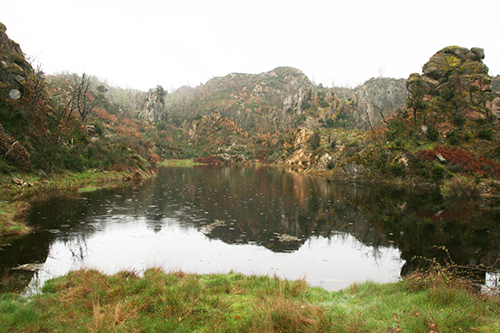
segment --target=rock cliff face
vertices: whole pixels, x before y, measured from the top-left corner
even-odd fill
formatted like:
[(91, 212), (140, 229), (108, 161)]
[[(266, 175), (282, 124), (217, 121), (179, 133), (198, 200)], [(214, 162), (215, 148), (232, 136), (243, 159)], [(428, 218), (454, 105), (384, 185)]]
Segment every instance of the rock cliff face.
[(27, 75), (32, 69), (31, 65), (26, 60), (20, 46), (9, 38), (6, 33), (6, 26), (0, 22), (0, 82), (8, 84), (11, 88), (15, 88), (26, 79)]
[[(12, 117), (27, 118), (25, 111), (18, 113), (12, 111), (17, 101), (21, 96), (20, 90), (24, 91), (23, 86), (29, 76), (33, 71), (31, 66), (26, 60), (20, 46), (9, 38), (6, 33), (6, 27), (0, 22), (0, 158), (9, 164), (22, 170), (27, 171), (31, 169), (30, 155), (23, 145), (10, 134), (8, 130), (12, 128), (8, 118)], [(9, 171), (11, 167), (3, 166), (5, 170)]]
[(488, 68), (483, 62), (485, 50), (478, 48), (469, 49), (456, 46), (449, 46), (437, 52), (423, 67), (423, 74), (412, 73), (407, 81), (407, 88), (409, 92), (409, 105), (415, 112), (416, 117), (420, 111), (426, 114), (441, 112), (450, 112), (455, 115), (463, 116), (471, 120), (482, 119), (489, 117), (500, 117), (499, 106), (500, 100), (497, 94), (492, 91), (492, 81), (488, 73)]
[(313, 90), (314, 86), (307, 77), (300, 70), (289, 67), (279, 67), (271, 71), (258, 74), (233, 73), (222, 77), (214, 77), (206, 83), (192, 89), (183, 87), (169, 94), (166, 99), (166, 110), (163, 120), (175, 122), (180, 126), (184, 120), (207, 116), (217, 113), (230, 120), (245, 130), (251, 130), (259, 129), (265, 132), (280, 130), (291, 128), (299, 116), (304, 113), (303, 105), (308, 91)]
[(367, 81), (363, 84), (355, 89), (353, 98), (354, 104), (354, 111), (357, 115), (357, 118), (364, 123), (365, 128), (370, 129), (386, 122), (395, 112), (399, 108), (404, 107), (404, 102), (407, 96), (407, 91), (405, 87), (405, 81), (402, 79), (381, 78), (373, 78)]
[(162, 119), (182, 125), (183, 120), (217, 113), (230, 120), (245, 131), (253, 132), (274, 133), (299, 127), (313, 129), (325, 126), (343, 126), (368, 129), (378, 125), (396, 109), (403, 106), (406, 95), (404, 79), (374, 78), (355, 88), (328, 88), (312, 83), (302, 71), (289, 67), (279, 67), (267, 72), (256, 74), (233, 73), (223, 77), (216, 77), (195, 88), (182, 87), (168, 95), (166, 99), (166, 111)]

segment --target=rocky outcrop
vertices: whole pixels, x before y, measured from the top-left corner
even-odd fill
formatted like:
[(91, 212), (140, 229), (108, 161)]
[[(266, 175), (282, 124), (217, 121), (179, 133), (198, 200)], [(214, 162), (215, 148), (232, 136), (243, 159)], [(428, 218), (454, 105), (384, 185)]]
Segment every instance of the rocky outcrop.
[(407, 95), (407, 91), (405, 87), (405, 81), (402, 79), (397, 79), (378, 77), (380, 78), (372, 78), (359, 87), (355, 91), (354, 100), (356, 103), (356, 111), (360, 119), (366, 123), (364, 127), (373, 128), (383, 123), (387, 122), (387, 119), (394, 115), (395, 111), (403, 106)]
[(311, 137), (313, 131), (303, 128), (299, 128), (301, 129), (296, 130), (295, 137), (295, 141), (292, 146), (296, 148), (292, 155), (286, 159), (286, 160), (283, 164), (289, 167), (301, 167), (306, 168), (309, 166), (312, 153), (312, 151), (307, 147), (308, 141)]
[(279, 67), (270, 71), (257, 74), (234, 73), (221, 77), (215, 77), (190, 91), (175, 91), (165, 97), (165, 120), (181, 122), (185, 119), (191, 119), (203, 116), (208, 116), (216, 112), (235, 123), (239, 127), (247, 131), (270, 132), (275, 132), (296, 127), (299, 116), (302, 123), (305, 119), (303, 103), (308, 92), (316, 88), (303, 72), (295, 68), (289, 67)]
[(159, 85), (154, 89), (150, 89), (145, 105), (143, 112), (143, 116), (148, 120), (153, 122), (161, 119), (164, 113), (165, 107), (165, 97), (169, 94)]
[(420, 112), (430, 114), (438, 112), (449, 112), (455, 115), (460, 115), (472, 120), (494, 116), (499, 117), (497, 105), (499, 101), (496, 93), (492, 92), (492, 81), (488, 73), (488, 67), (481, 61), (485, 58), (484, 50), (480, 48), (469, 49), (457, 46), (450, 46), (436, 52), (423, 67), (423, 74), (414, 73), (410, 75), (407, 81), (407, 88), (410, 94), (409, 98), (410, 104), (416, 115)]
[(20, 46), (9, 38), (6, 33), (6, 26), (0, 22), (0, 82), (4, 82), (14, 89), (26, 79), (28, 73), (32, 71), (32, 67), (26, 60)]

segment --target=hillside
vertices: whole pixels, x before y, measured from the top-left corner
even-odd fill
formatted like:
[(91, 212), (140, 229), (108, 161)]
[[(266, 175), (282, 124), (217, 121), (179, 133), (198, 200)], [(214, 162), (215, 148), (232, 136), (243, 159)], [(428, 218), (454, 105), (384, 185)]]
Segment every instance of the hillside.
[(133, 102), (132, 98), (121, 98), (119, 93), (109, 94), (114, 91), (108, 88), (94, 78), (86, 75), (62, 74), (55, 76), (46, 76), (40, 68), (33, 68), (25, 58), (20, 46), (8, 38), (5, 26), (0, 24), (0, 94), (0, 153), (3, 157), (0, 161), (0, 174), (7, 174), (18, 171), (33, 172), (46, 177), (51, 174), (72, 171), (79, 172), (90, 169), (126, 171), (131, 173), (148, 171), (160, 160), (156, 153), (155, 142), (163, 142), (165, 138), (146, 120), (127, 118), (121, 111), (121, 107), (128, 107), (123, 101), (127, 99), (129, 104)]
[[(404, 179), (419, 182), (444, 182), (457, 176), (497, 178), (496, 164), (500, 154), (497, 118), (500, 113), (500, 100), (495, 90), (499, 88), (499, 77), (491, 78), (483, 61), (484, 51), (478, 48), (468, 49), (452, 46), (438, 52), (424, 65), (422, 74), (412, 73), (408, 79), (373, 78), (357, 87), (324, 87), (313, 83), (297, 68), (281, 67), (259, 74), (232, 73), (223, 77), (216, 77), (194, 88), (182, 87), (170, 93), (158, 85), (146, 92), (112, 86), (91, 76), (66, 73), (49, 76), (27, 63), (20, 47), (6, 36), (6, 28), (2, 25), (0, 31), (0, 89), (4, 98), (0, 98), (1, 131), (0, 150), (3, 157), (0, 161), (0, 171), (5, 174), (16, 171), (50, 174), (70, 170), (79, 172), (90, 169), (141, 172), (152, 170), (159, 160), (173, 158), (200, 158), (202, 162), (216, 163), (260, 161), (312, 172), (329, 172), (334, 178), (379, 179)], [(436, 154), (443, 156), (444, 161), (434, 161)], [(457, 156), (469, 161), (466, 166)], [(476, 186), (483, 178), (474, 180)]]
[(314, 131), (302, 129), (296, 131), (294, 147), (299, 147), (283, 162), (292, 168), (315, 172), (330, 169), (331, 178), (362, 181), (392, 182), (397, 181), (418, 185), (439, 186), (443, 195), (448, 197), (478, 195), (492, 199), (500, 192), (500, 136), (498, 119), (500, 115), (500, 95), (493, 90), (492, 80), (489, 76), (487, 66), (483, 63), (484, 51), (476, 48), (470, 49), (453, 46), (438, 51), (423, 67), (423, 74), (412, 73), (406, 82), (408, 93), (405, 106), (395, 111), (394, 115), (373, 132), (339, 131), (323, 129)]
[[(156, 120), (164, 120), (179, 125), (186, 119), (208, 115), (215, 112), (229, 119), (245, 131), (263, 133), (289, 130), (301, 126), (312, 128), (335, 125), (354, 128), (367, 128), (378, 125), (396, 109), (403, 106), (406, 95), (404, 80), (384, 78), (373, 78), (356, 88), (327, 88), (315, 85), (299, 70), (291, 67), (279, 67), (271, 71), (259, 74), (249, 74), (233, 73), (223, 77), (217, 77), (195, 88), (183, 87), (166, 96), (165, 113)], [(349, 119), (349, 125), (340, 123)]]

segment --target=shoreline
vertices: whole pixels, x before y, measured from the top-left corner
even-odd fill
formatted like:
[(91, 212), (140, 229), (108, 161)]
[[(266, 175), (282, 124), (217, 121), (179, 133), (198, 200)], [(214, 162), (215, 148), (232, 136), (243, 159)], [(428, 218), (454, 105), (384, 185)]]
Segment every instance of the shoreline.
[[(137, 170), (125, 172), (94, 170), (90, 169), (79, 173), (69, 172), (47, 176), (42, 176), (31, 173), (14, 173), (10, 175), (0, 175), (0, 246), (10, 239), (26, 235), (31, 231), (25, 220), (27, 212), (32, 202), (59, 196), (77, 195), (78, 193), (89, 192), (104, 188), (118, 186), (122, 184), (138, 182), (144, 179), (154, 177), (156, 169), (147, 171)], [(314, 168), (296, 168), (273, 164), (268, 166), (278, 168), (284, 172), (290, 172), (315, 177), (323, 178), (333, 182), (352, 183), (402, 188), (411, 191), (441, 191), (446, 182), (439, 182), (419, 181), (419, 179), (385, 178), (361, 175), (355, 177), (330, 170), (321, 170)], [(491, 205), (500, 201), (500, 184), (491, 180), (485, 179), (480, 182), (485, 186), (477, 185), (473, 192), (467, 194), (471, 199), (485, 202)], [(202, 166), (206, 164), (195, 162), (191, 159), (181, 160), (172, 159), (162, 161), (157, 167), (171, 166), (176, 167), (187, 167)], [(240, 165), (262, 165), (260, 163)], [(458, 188), (458, 196), (462, 195)]]
[(0, 222), (0, 245), (7, 243), (12, 239), (24, 236), (31, 232), (31, 227), (27, 225), (26, 216), (33, 202), (46, 200), (50, 198), (61, 196), (74, 196), (80, 193), (89, 192), (104, 188), (111, 188), (124, 184), (138, 182), (154, 176), (155, 171), (142, 171), (125, 172), (94, 170), (90, 169), (79, 173), (69, 172), (42, 177), (31, 173), (17, 173), (10, 175), (2, 175), (0, 179)]
[[(497, 295), (485, 295), (472, 288), (472, 282), (453, 275), (451, 267), (442, 267), (401, 278), (397, 282), (381, 283), (370, 282), (356, 283), (337, 292), (310, 286), (303, 280), (292, 281), (276, 277), (247, 275), (234, 272), (222, 274), (200, 274), (177, 271), (166, 272), (154, 267), (145, 270), (144, 274), (125, 270), (108, 275), (92, 269), (81, 269), (47, 281), (40, 294), (25, 296), (12, 293), (0, 294), (0, 322), (5, 323), (5, 332), (40, 331), (73, 331), (85, 329), (99, 331), (197, 331), (204, 332), (227, 331), (264, 332), (282, 331), (313, 332), (327, 331), (344, 332), (453, 331), (470, 330), (487, 332), (491, 328), (500, 330), (500, 304)], [(82, 173), (62, 175), (51, 181), (18, 188), (18, 192), (9, 194), (27, 204), (35, 200), (43, 200), (53, 195), (73, 195), (102, 188), (133, 184), (134, 174), (89, 170)], [(194, 163), (188, 160), (168, 160), (158, 166), (193, 167)], [(154, 177), (154, 173), (147, 173), (143, 177)], [(306, 172), (299, 173), (316, 177)], [(386, 186), (395, 186), (389, 181)]]
[(330, 292), (319, 287), (310, 287), (302, 280), (291, 281), (274, 277), (253, 275), (249, 276), (233, 272), (225, 274), (188, 274), (181, 271), (165, 272), (158, 268), (149, 268), (140, 277), (137, 272), (124, 270), (110, 276), (93, 269), (78, 270), (48, 281), (40, 294), (24, 297), (14, 294), (5, 294), (0, 296), (0, 332), (77, 331), (121, 331), (232, 332), (442, 332), (472, 331), (487, 332), (500, 330), (500, 304), (497, 296), (478, 293), (463, 280), (453, 275), (443, 267), (438, 271), (416, 274), (394, 283), (382, 283), (367, 282), (354, 284), (342, 290)]

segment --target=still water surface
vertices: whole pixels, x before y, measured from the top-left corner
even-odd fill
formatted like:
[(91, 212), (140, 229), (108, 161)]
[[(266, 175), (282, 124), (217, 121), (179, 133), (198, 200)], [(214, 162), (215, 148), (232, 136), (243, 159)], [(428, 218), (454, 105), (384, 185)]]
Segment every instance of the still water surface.
[[(486, 262), (496, 255), (498, 228), (493, 230), (490, 218), (498, 218), (498, 212), (485, 213), (473, 204), (445, 207), (436, 193), (410, 194), (400, 190), (390, 190), (353, 184), (340, 184), (269, 168), (232, 166), (216, 168), (162, 168), (156, 177), (139, 185), (85, 194), (76, 199), (54, 200), (32, 208), (30, 223), (38, 227), (37, 232), (0, 252), (0, 260), (9, 268), (32, 262), (29, 273), (24, 272), (24, 283), (17, 287), (33, 292), (48, 279), (66, 274), (70, 270), (93, 267), (110, 275), (124, 269), (140, 272), (149, 267), (162, 267), (165, 271), (180, 270), (192, 273), (222, 273), (234, 271), (246, 274), (273, 275), (292, 280), (305, 278), (309, 284), (331, 290), (339, 290), (354, 282), (370, 280), (381, 282), (396, 281), (414, 255), (437, 256), (435, 245), (446, 245), (454, 257), (467, 263)], [(473, 216), (476, 222), (472, 227), (469, 221)]]

